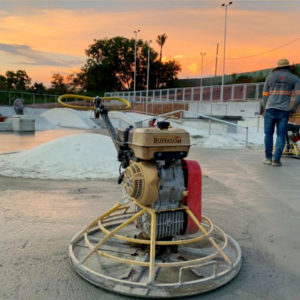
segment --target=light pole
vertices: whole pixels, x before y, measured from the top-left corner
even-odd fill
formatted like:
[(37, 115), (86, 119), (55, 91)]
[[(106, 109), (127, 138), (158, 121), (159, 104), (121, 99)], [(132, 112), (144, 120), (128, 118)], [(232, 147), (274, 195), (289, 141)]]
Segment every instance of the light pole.
[(227, 21), (227, 10), (228, 6), (232, 5), (233, 2), (231, 1), (227, 3), (223, 3), (222, 6), (223, 7), (225, 8), (225, 16), (224, 33), (224, 39), (223, 56), (223, 67), (222, 78), (221, 95), (221, 101), (224, 101), (224, 81), (225, 69), (225, 65), (226, 47), (226, 39)]
[(203, 84), (203, 65), (204, 57), (206, 54), (205, 52), (201, 52), (200, 54), (202, 59), (201, 60), (201, 76), (200, 83), (201, 87), (200, 90), (200, 101), (202, 101), (203, 95), (203, 86), (202, 88)]
[(201, 87), (202, 87), (203, 73), (203, 66), (204, 56), (207, 54), (205, 52), (201, 52), (200, 54), (202, 58), (201, 63)]
[(149, 82), (150, 66), (150, 45), (152, 41), (153, 40), (149, 40), (147, 44), (148, 46), (148, 57), (147, 74), (147, 84), (146, 101), (146, 116), (148, 113), (148, 102), (149, 86)]
[(139, 29), (134, 31), (135, 37), (135, 43), (134, 58), (134, 102), (136, 99), (136, 66), (137, 50), (137, 35), (140, 31)]

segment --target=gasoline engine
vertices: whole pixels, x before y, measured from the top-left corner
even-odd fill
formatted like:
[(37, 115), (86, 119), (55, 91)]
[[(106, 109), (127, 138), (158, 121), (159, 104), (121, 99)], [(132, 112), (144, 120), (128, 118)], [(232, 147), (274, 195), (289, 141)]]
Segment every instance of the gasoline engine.
[[(201, 218), (201, 172), (200, 167), (197, 162), (183, 160), (188, 154), (190, 146), (190, 141), (189, 134), (183, 129), (170, 128), (169, 122), (158, 122), (157, 127), (145, 128), (130, 128), (123, 131), (119, 129), (119, 136), (124, 145), (129, 156), (121, 155), (118, 157), (126, 158), (121, 162), (126, 169), (121, 175), (126, 194), (139, 204), (152, 208), (156, 214), (156, 239), (161, 239), (170, 238), (177, 235), (184, 234), (188, 228), (188, 217), (184, 210), (177, 210), (182, 205), (187, 205), (189, 198), (189, 193), (194, 196), (194, 201), (188, 203), (195, 206), (189, 208), (197, 215), (199, 221)], [(151, 224), (151, 216), (146, 214), (137, 219), (136, 225), (146, 236), (150, 236)], [(194, 190), (188, 190), (189, 172), (193, 172), (193, 176), (195, 181)]]
[[(83, 277), (94, 284), (110, 291), (131, 296), (168, 298), (199, 294), (216, 288), (226, 283), (236, 276), (241, 266), (241, 251), (236, 241), (225, 233), (208, 218), (201, 214), (202, 179), (201, 168), (197, 161), (187, 159), (190, 147), (190, 137), (188, 132), (182, 129), (171, 127), (169, 122), (164, 121), (158, 122), (156, 127), (136, 128), (129, 126), (128, 128), (115, 130), (108, 116), (108, 106), (103, 103), (117, 100), (126, 104), (125, 110), (130, 108), (130, 103), (122, 98), (93, 98), (73, 95), (75, 98), (93, 101), (95, 114), (99, 114), (104, 121), (118, 153), (118, 159), (121, 165), (118, 183), (123, 184), (124, 196), (112, 208), (93, 221), (73, 238), (69, 246), (69, 253), (71, 262), (76, 271)], [(62, 99), (71, 97), (72, 95), (62, 95), (58, 100), (64, 106), (75, 108), (71, 103), (65, 104)]]

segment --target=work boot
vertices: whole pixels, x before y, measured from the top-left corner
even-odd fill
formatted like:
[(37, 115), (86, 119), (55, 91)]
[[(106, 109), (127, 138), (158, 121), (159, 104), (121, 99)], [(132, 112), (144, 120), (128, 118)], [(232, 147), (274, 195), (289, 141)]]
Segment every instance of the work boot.
[(272, 162), (272, 166), (278, 166), (276, 167), (281, 166), (282, 166), (281, 162), (279, 161), (277, 161), (273, 160)]
[(271, 165), (272, 164), (272, 160), (270, 159), (265, 158), (263, 161), (264, 164)]

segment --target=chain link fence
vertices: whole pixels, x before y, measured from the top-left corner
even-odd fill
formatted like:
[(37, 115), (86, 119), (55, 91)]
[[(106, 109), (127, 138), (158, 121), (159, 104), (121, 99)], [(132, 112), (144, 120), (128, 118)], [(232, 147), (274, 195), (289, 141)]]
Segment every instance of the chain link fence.
[(4, 105), (9, 106), (13, 105), (13, 100), (16, 98), (21, 98), (24, 100), (24, 104), (26, 105), (35, 106), (46, 105), (46, 103), (49, 107), (49, 105), (53, 107), (57, 105), (57, 99), (59, 95), (36, 93), (35, 93), (16, 91), (2, 91), (4, 90), (0, 91), (0, 105)]
[[(118, 97), (122, 97), (128, 100), (136, 102), (141, 102), (147, 99), (152, 102), (179, 101), (221, 101), (221, 90), (222, 86), (204, 86), (202, 87), (195, 87), (181, 88), (165, 89), (136, 91), (135, 96), (133, 91), (113, 92), (105, 93), (105, 97), (110, 97), (114, 96)], [(262, 98), (262, 94), (264, 82), (258, 83), (250, 83), (242, 84), (224, 85), (224, 101), (245, 101), (258, 100)]]

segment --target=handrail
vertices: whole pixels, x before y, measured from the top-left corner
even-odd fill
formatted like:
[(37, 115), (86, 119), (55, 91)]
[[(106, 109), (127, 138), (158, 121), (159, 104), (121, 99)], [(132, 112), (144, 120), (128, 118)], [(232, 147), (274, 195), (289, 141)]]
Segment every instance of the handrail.
[(178, 113), (187, 113), (198, 117), (202, 117), (208, 119), (210, 119), (217, 122), (222, 123), (229, 125), (233, 125), (239, 127), (246, 128), (246, 126), (241, 125), (223, 120), (217, 118), (202, 114), (199, 114), (184, 110), (178, 110), (174, 111), (162, 114), (157, 115), (153, 115), (152, 117), (142, 120), (143, 122), (145, 121), (149, 121), (153, 119), (153, 117), (157, 117), (157, 118), (166, 116)]
[[(182, 120), (182, 114), (185, 112), (192, 115), (197, 116), (197, 118), (201, 117), (209, 120), (209, 135), (211, 132), (211, 122), (212, 120), (217, 122), (232, 126), (240, 127), (245, 129), (245, 147), (248, 148), (249, 131), (249, 127), (248, 126), (238, 125), (238, 124), (222, 120), (209, 116), (201, 114), (199, 114), (184, 110), (178, 110), (174, 111), (158, 115), (156, 115), (156, 118), (162, 117), (170, 115), (177, 113), (181, 113), (181, 122)], [(153, 115), (151, 118), (148, 118), (138, 122), (135, 123), (138, 123), (148, 121), (153, 119)]]

